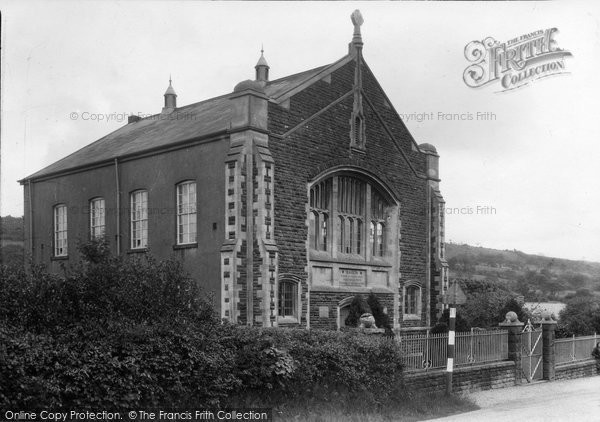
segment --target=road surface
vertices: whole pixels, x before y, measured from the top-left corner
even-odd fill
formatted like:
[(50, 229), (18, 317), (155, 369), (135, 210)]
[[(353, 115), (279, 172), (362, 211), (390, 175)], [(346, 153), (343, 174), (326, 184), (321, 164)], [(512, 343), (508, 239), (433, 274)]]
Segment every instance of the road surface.
[(491, 390), (473, 393), (465, 395), (474, 401), (482, 409), (474, 411), (443, 418), (433, 419), (435, 421), (455, 421), (459, 422), (480, 421), (484, 422), (507, 421), (517, 421), (521, 422), (538, 421), (600, 422), (600, 376), (591, 377), (572, 380), (527, 384), (522, 386)]

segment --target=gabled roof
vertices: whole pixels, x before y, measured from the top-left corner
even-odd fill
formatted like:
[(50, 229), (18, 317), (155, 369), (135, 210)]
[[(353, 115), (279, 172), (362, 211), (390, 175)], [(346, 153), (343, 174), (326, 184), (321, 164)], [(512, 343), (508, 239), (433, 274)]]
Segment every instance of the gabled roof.
[[(169, 114), (157, 114), (126, 125), (56, 162), (21, 180), (22, 185), (27, 181), (60, 174), (64, 172), (105, 164), (120, 158), (133, 156), (150, 151), (169, 147), (175, 144), (225, 133), (229, 128), (231, 109), (230, 93), (225, 95), (177, 108)], [(350, 60), (352, 56), (348, 55), (334, 63), (330, 64), (268, 82), (264, 88), (266, 95), (275, 101), (305, 84), (310, 84), (316, 76), (322, 77), (338, 68), (340, 63)]]

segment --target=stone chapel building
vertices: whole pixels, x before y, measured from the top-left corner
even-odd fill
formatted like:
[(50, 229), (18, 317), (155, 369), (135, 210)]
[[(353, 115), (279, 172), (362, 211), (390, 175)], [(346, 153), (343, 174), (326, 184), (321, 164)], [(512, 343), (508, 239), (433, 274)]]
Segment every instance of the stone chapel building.
[(375, 292), (397, 330), (415, 330), (430, 327), (442, 310), (448, 281), (447, 263), (444, 258), (444, 201), (439, 190), (438, 155), (433, 145), (416, 143), (363, 58), (362, 17), (357, 10), (352, 15), (354, 33), (347, 54), (333, 63), (275, 80), (269, 78), (269, 65), (262, 54), (256, 66), (256, 78), (238, 83), (231, 93), (180, 107), (171, 82), (165, 94), (162, 113), (142, 119), (132, 115), (125, 126), (20, 181), (24, 187), (26, 249), (35, 263), (42, 263), (59, 272), (61, 263), (77, 261), (77, 243), (92, 238), (105, 237), (115, 255), (152, 254), (158, 258), (177, 256), (206, 292), (214, 292), (221, 316), (241, 324), (336, 329), (343, 327), (348, 305), (355, 295)]

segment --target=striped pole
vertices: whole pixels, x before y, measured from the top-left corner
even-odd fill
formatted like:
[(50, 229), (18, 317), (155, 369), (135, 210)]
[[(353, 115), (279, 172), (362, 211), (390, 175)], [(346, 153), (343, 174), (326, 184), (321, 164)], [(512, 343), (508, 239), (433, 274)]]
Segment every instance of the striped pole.
[(455, 330), (456, 308), (451, 307), (450, 310), (449, 327), (449, 331), (447, 353), (447, 365), (446, 388), (446, 394), (449, 395), (452, 393), (452, 382), (454, 361), (455, 351)]

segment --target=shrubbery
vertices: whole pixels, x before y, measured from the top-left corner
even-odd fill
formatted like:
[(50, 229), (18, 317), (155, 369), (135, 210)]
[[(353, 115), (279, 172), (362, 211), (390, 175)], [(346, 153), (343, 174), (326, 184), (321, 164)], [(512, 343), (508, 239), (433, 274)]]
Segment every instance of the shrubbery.
[(384, 403), (401, 393), (402, 368), (400, 351), (395, 342), (384, 337), (375, 337), (353, 332), (335, 332), (298, 329), (276, 329), (238, 328), (231, 340), (233, 348), (237, 349), (237, 367), (239, 376), (243, 382), (240, 393), (263, 394), (267, 390), (277, 390), (269, 393), (273, 404), (281, 401), (282, 397), (300, 397), (312, 399), (336, 400), (350, 405), (358, 400), (365, 406)]
[(150, 257), (138, 259), (125, 259), (106, 257), (98, 260), (98, 254), (94, 254), (96, 262), (86, 260), (81, 264), (68, 269), (63, 277), (51, 274), (40, 266), (34, 266), (29, 270), (0, 267), (0, 320), (37, 332), (50, 331), (83, 323), (104, 326), (112, 322), (154, 324), (167, 321), (172, 323), (185, 321), (194, 322), (218, 321), (209, 300), (201, 296), (196, 282), (184, 272), (180, 263), (174, 260), (158, 262)]
[(0, 408), (16, 407), (24, 409), (40, 406), (56, 408), (132, 408), (142, 406), (180, 406), (192, 403), (199, 406), (216, 405), (241, 383), (235, 375), (233, 353), (225, 349), (215, 336), (195, 330), (156, 326), (129, 326), (117, 325), (108, 330), (89, 329), (89, 327), (67, 330), (62, 333), (36, 334), (14, 328), (4, 327), (0, 329), (0, 342), (3, 346), (0, 355)]
[(567, 306), (560, 312), (556, 334), (557, 337), (563, 337), (591, 335), (595, 333), (600, 333), (600, 299), (593, 296), (576, 296), (568, 300)]
[(144, 406), (227, 406), (235, 402), (250, 405), (275, 405), (290, 397), (303, 401), (345, 401), (349, 405), (358, 401), (363, 405), (379, 405), (398, 395), (401, 390), (401, 358), (399, 349), (392, 340), (350, 332), (340, 333), (298, 329), (264, 329), (241, 327), (219, 321), (209, 300), (202, 298), (196, 284), (174, 260), (158, 262), (150, 258), (127, 260), (113, 258), (96, 247), (82, 249), (85, 258), (81, 265), (65, 270), (65, 276), (52, 275), (40, 266), (27, 271), (0, 267), (0, 408), (41, 406), (57, 408), (134, 408)]

